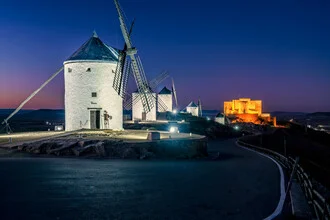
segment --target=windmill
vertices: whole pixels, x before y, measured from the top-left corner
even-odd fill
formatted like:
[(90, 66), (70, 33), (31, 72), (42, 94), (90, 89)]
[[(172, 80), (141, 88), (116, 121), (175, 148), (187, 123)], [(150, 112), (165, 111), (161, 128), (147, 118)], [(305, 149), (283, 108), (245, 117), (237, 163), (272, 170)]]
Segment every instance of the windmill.
[[(164, 71), (155, 78), (150, 81), (149, 84), (150, 90), (153, 91), (156, 89), (159, 84), (169, 77), (169, 75), (167, 71)], [(140, 96), (138, 96), (134, 99), (132, 101), (132, 96), (128, 93), (126, 94), (129, 98), (125, 101), (124, 106), (125, 109), (131, 109), (133, 105), (137, 103), (140, 99)], [(166, 103), (162, 103), (162, 100), (157, 100), (161, 103), (159, 103), (162, 109), (165, 110), (168, 108), (165, 104)], [(155, 96), (152, 97), (155, 99), (157, 99), (157, 97)]]
[[(153, 101), (152, 103), (153, 96), (147, 81), (145, 74), (140, 57), (137, 54), (137, 50), (132, 44), (130, 36), (132, 28), (132, 25), (129, 32), (128, 31), (123, 17), (123, 13), (118, 1), (119, 0), (114, 0), (115, 5), (118, 13), (120, 24), (121, 29), (125, 42), (125, 46), (120, 59), (117, 66), (118, 72), (116, 69), (116, 79), (113, 85), (116, 91), (123, 96), (127, 92), (125, 92), (129, 70), (131, 67), (133, 74), (138, 89), (140, 100), (141, 98), (142, 105), (145, 113), (148, 113), (154, 106)], [(130, 56), (130, 64), (129, 66), (126, 60), (126, 55)], [(125, 71), (125, 65), (129, 69)]]
[[(124, 44), (124, 48), (123, 50), (119, 52), (118, 63), (116, 68), (115, 73), (113, 84), (113, 87), (118, 94), (119, 95), (123, 98), (125, 97), (128, 80), (128, 78), (132, 70), (131, 67), (131, 63), (127, 58), (126, 60), (127, 53), (126, 55), (127, 45), (126, 43)], [(129, 32), (129, 36), (131, 35), (135, 20), (133, 20)]]

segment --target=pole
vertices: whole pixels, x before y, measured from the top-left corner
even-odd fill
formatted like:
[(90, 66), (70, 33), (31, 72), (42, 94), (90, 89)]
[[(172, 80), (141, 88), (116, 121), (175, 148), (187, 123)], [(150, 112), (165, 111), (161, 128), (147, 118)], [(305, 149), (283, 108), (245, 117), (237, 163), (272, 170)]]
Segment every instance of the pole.
[(10, 114), (2, 123), (7, 125), (8, 124), (8, 120), (16, 114), (26, 103), (30, 100), (44, 87), (54, 78), (65, 68), (63, 66), (56, 72), (36, 90), (27, 98), (17, 107), (15, 111)]

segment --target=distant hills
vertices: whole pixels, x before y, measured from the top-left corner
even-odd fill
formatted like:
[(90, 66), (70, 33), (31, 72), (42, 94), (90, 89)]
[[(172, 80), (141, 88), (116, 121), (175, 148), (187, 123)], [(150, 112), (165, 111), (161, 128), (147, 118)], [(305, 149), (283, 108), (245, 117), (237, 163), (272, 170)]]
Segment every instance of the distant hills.
[[(37, 121), (35, 120), (45, 121), (49, 120), (50, 121), (64, 121), (65, 115), (64, 110), (62, 109), (58, 110), (48, 109), (40, 109), (38, 110), (21, 110), (10, 120), (26, 120)], [(15, 109), (0, 109), (0, 119), (2, 120), (4, 119), (11, 114), (14, 110)]]
[(311, 113), (307, 114), (307, 116), (312, 117), (330, 117), (330, 112), (314, 112), (316, 113)]
[[(0, 117), (5, 116), (7, 116), (12, 113), (15, 109), (0, 109)], [(24, 114), (35, 110), (21, 110), (16, 114), (20, 115), (18, 114)]]
[[(11, 119), (14, 120), (33, 120), (33, 121), (37, 120), (48, 121), (46, 120), (53, 121), (64, 121), (65, 117), (65, 113), (64, 109), (41, 109), (37, 110), (21, 110)], [(330, 117), (330, 112), (317, 112), (313, 113), (295, 112), (277, 111), (276, 111), (269, 113), (273, 116), (280, 118), (286, 119), (290, 118), (313, 117)], [(14, 110), (15, 109), (0, 109), (0, 120), (2, 120), (11, 114)], [(203, 110), (203, 116), (207, 116), (212, 118), (215, 117), (219, 110)], [(131, 111), (124, 111), (127, 115), (127, 113), (131, 113)]]

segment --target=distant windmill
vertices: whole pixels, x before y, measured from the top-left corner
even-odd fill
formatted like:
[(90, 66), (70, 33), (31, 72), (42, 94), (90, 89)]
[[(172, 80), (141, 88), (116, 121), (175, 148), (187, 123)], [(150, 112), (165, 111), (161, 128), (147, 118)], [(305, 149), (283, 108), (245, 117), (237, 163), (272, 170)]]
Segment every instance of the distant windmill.
[[(132, 68), (135, 80), (144, 111), (146, 113), (150, 112), (150, 110), (154, 107), (153, 96), (147, 81), (141, 60), (137, 54), (137, 50), (132, 44), (130, 37), (131, 28), (129, 32), (124, 21), (122, 9), (120, 7), (118, 0), (114, 0), (118, 14), (120, 23), (121, 30), (125, 41), (125, 45), (124, 50), (119, 61), (119, 65), (117, 66), (116, 75), (116, 79), (113, 85), (114, 89), (122, 96), (126, 93), (125, 92), (129, 71), (129, 68)], [(126, 59), (126, 55), (130, 56), (130, 61), (131, 65), (125, 65)], [(125, 70), (125, 66), (128, 68), (128, 70)]]
[[(155, 78), (150, 81), (149, 83), (149, 87), (151, 91), (154, 91), (161, 82), (162, 82), (169, 77), (169, 75), (167, 71), (164, 71)], [(136, 104), (140, 99), (140, 96), (137, 96), (133, 101), (131, 95), (127, 93), (128, 99), (125, 101), (124, 106), (125, 109), (132, 109), (132, 105)], [(160, 103), (161, 108), (166, 111), (167, 107), (163, 102), (162, 104), (162, 100), (158, 100)], [(153, 96), (154, 99), (157, 99), (157, 97)]]

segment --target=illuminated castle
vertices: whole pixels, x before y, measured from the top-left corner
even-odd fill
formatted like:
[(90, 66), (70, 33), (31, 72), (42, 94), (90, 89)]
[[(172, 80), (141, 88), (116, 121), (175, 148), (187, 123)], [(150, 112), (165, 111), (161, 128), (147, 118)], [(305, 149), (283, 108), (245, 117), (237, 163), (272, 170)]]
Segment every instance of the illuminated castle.
[(226, 101), (224, 103), (224, 114), (227, 116), (231, 116), (236, 118), (231, 121), (234, 122), (251, 122), (257, 124), (261, 124), (265, 122), (273, 122), (274, 126), (276, 126), (276, 118), (274, 117), (272, 118), (269, 113), (262, 113), (262, 101), (260, 100), (252, 100), (249, 98), (239, 98), (238, 100)]

